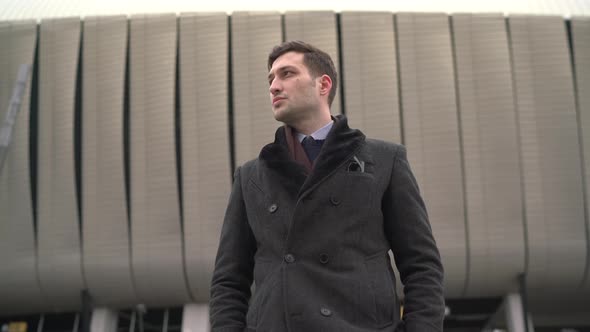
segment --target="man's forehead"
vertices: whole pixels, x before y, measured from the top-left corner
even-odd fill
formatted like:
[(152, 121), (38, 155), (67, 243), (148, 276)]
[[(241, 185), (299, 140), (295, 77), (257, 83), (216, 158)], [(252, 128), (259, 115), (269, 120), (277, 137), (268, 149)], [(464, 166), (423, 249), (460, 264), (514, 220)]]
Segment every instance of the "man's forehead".
[(270, 70), (271, 73), (277, 70), (277, 69), (289, 66), (293, 66), (298, 67), (303, 65), (303, 60), (304, 54), (296, 52), (288, 52), (281, 55), (274, 61)]

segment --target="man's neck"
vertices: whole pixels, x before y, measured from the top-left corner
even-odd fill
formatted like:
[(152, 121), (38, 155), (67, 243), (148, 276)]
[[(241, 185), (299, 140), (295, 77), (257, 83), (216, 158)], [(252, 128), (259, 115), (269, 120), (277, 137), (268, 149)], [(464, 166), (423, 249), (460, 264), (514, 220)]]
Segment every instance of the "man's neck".
[(295, 124), (290, 125), (298, 132), (308, 136), (312, 134), (332, 121), (331, 115), (327, 112), (320, 117), (317, 117), (308, 119), (304, 119)]

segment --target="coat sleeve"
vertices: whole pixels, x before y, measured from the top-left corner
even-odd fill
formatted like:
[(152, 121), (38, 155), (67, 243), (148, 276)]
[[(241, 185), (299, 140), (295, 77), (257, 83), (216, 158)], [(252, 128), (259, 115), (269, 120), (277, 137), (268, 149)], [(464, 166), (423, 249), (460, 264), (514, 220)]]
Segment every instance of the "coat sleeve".
[(406, 155), (405, 147), (399, 146), (394, 158), (390, 183), (383, 200), (384, 226), (404, 288), (404, 309), (402, 329), (408, 332), (427, 332), (442, 331), (444, 312), (443, 281), (443, 269), (439, 253), (434, 239), (424, 203), (420, 195), (418, 186), (410, 168)]
[(210, 313), (211, 332), (243, 332), (246, 327), (246, 317), (251, 292), (250, 288), (253, 280), (254, 255), (256, 250), (256, 242), (248, 222), (242, 189), (242, 180), (240, 174), (240, 167), (235, 172), (233, 186), (225, 216), (211, 284)]

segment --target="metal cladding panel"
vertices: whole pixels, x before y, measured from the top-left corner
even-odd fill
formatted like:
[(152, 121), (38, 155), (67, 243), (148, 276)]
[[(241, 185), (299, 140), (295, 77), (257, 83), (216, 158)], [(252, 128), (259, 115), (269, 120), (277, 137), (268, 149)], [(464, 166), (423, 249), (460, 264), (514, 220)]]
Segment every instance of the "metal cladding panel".
[(31, 65), (27, 84), (21, 102), (20, 110), (13, 127), (11, 143), (8, 148), (4, 165), (0, 172), (0, 277), (0, 312), (7, 315), (17, 313), (42, 311), (47, 308), (41, 293), (37, 277), (37, 264), (34, 223), (32, 207), (29, 160), (29, 128), (30, 86), (36, 39), (36, 21), (21, 21), (19, 22), (0, 22), (0, 29), (0, 102), (0, 125), (4, 122), (8, 104), (12, 96), (19, 68), (22, 63)]
[(74, 121), (76, 80), (79, 52), (81, 23), (79, 18), (68, 18), (42, 21), (40, 30), (39, 73), (38, 180), (38, 241), (39, 277), (43, 291), (56, 310), (69, 310), (80, 306), (81, 290), (85, 288), (81, 263), (80, 222), (77, 209), (74, 151)]
[[(329, 54), (333, 61), (337, 72), (339, 72), (339, 54), (336, 15), (333, 11), (314, 11), (310, 12), (300, 11), (294, 12), (285, 12), (285, 31), (286, 41), (299, 40), (306, 42), (324, 51)], [(337, 115), (342, 113), (341, 109), (340, 94), (343, 86), (339, 84), (332, 104), (330, 108), (333, 115)], [(338, 81), (340, 84), (342, 75), (339, 73)]]
[(580, 288), (585, 268), (586, 256), (586, 233), (585, 224), (579, 137), (576, 115), (572, 71), (564, 21), (559, 17), (542, 17), (516, 16), (509, 19), (518, 118), (522, 161), (528, 250), (527, 282), (531, 289), (545, 292), (573, 290)]
[(123, 131), (123, 116), (125, 69), (127, 40), (127, 19), (124, 15), (113, 17), (93, 17), (84, 19), (82, 72), (83, 102), (82, 126), (83, 130), (82, 146), (83, 210), (83, 250), (85, 275), (89, 291), (95, 304), (120, 306), (127, 304), (137, 303), (131, 276), (130, 238), (126, 198), (124, 166)]
[(237, 12), (231, 15), (231, 39), (233, 84), (233, 114), (235, 145), (235, 155), (236, 165), (240, 165), (249, 160), (257, 157), (262, 147), (274, 140), (274, 132), (281, 124), (274, 119), (271, 106), (268, 79), (267, 58), (273, 47), (281, 43), (281, 17), (279, 13), (267, 13)]
[(359, 128), (369, 137), (388, 141), (401, 142), (398, 85), (398, 78), (394, 18), (392, 13), (364, 12), (347, 12), (341, 14), (342, 62), (344, 83), (343, 82), (345, 108), (351, 127)]
[(517, 131), (509, 48), (505, 19), (501, 14), (487, 15), (457, 14), (452, 17), (456, 62), (460, 114), (464, 160), (466, 206), (469, 235), (469, 263), (467, 289), (466, 296), (500, 296), (516, 286), (518, 275), (524, 271), (525, 255), (522, 194)]
[(213, 14), (183, 14), (180, 18), (179, 42), (181, 119), (182, 145), (182, 157), (184, 232), (186, 254), (185, 261), (190, 289), (195, 301), (207, 302), (209, 298), (209, 289), (227, 200), (231, 187), (231, 175), (228, 115), (228, 83), (227, 79), (228, 65), (228, 17), (224, 12)]
[[(585, 183), (586, 213), (590, 210), (590, 196), (588, 191), (590, 188), (590, 17), (574, 17), (571, 21), (574, 56), (574, 65), (576, 84), (576, 91), (578, 119), (578, 123), (581, 130), (581, 142), (583, 162), (583, 167)], [(590, 243), (587, 243), (588, 252), (587, 255), (584, 290), (586, 294), (590, 291)], [(587, 242), (590, 238), (590, 223), (589, 218), (590, 216), (586, 215), (586, 222)]]
[(463, 294), (466, 278), (466, 261), (467, 257), (465, 220), (461, 165), (460, 144), (452, 50), (448, 16), (443, 14), (424, 14), (402, 13), (397, 15), (397, 26), (400, 63), (402, 108), (403, 112), (404, 142), (408, 149), (408, 157), (423, 194), (430, 218), (430, 222), (445, 266), (445, 295), (451, 297)]
[(144, 304), (163, 306), (185, 303), (189, 298), (184, 269), (182, 229), (179, 207), (179, 197), (175, 148), (175, 78), (177, 26), (176, 15), (163, 15), (149, 16), (132, 16), (130, 20), (130, 127), (130, 207), (132, 226), (132, 262), (134, 278), (138, 297)]

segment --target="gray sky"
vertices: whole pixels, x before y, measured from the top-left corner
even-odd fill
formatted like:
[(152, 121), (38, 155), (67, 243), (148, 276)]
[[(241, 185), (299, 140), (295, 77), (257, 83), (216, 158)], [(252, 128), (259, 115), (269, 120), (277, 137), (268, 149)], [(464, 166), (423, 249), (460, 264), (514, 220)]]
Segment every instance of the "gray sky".
[(236, 11), (277, 11), (281, 12), (295, 10), (329, 10), (339, 12), (344, 11), (435, 12), (455, 13), (464, 12), (474, 13), (489, 12), (500, 12), (506, 14), (550, 14), (568, 17), (573, 15), (584, 16), (590, 16), (590, 0), (498, 0), (488, 1), (466, 0), (311, 0), (282, 1), (270, 0), (210, 0), (206, 1), (200, 0), (0, 0), (0, 20), (73, 16), (81, 16), (152, 13), (174, 12), (172, 13), (220, 11), (230, 13)]

